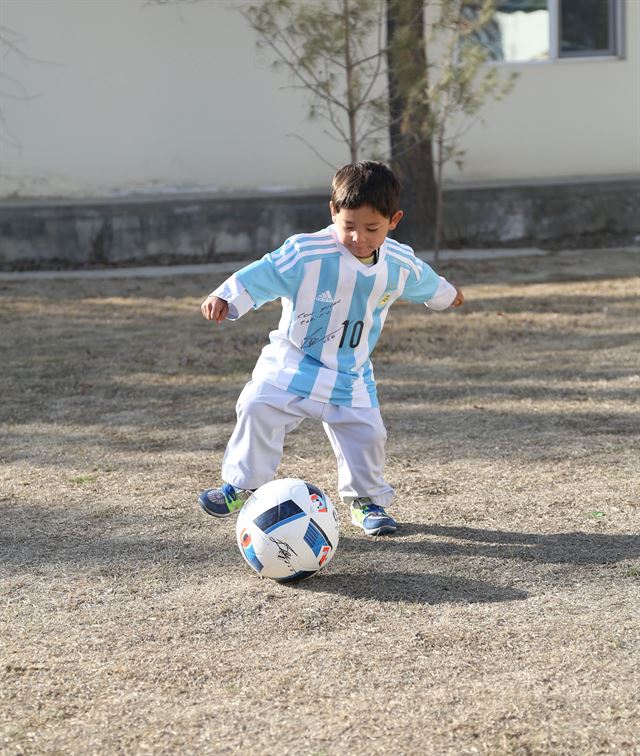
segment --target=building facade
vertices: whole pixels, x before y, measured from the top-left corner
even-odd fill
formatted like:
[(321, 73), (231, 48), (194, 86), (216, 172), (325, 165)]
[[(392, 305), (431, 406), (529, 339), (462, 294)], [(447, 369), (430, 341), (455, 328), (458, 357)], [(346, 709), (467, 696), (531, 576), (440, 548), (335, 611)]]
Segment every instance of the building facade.
[[(144, 0), (2, 0), (2, 24), (13, 45), (3, 51), (4, 98), (0, 99), (3, 119), (0, 164), (1, 196), (110, 196), (132, 192), (169, 193), (180, 190), (263, 192), (324, 189), (335, 167), (349, 160), (348, 150), (325, 134), (323, 124), (307, 120), (308, 96), (294, 87), (286, 70), (273, 71), (268, 51), (257, 50), (256, 37), (241, 13), (242, 2), (209, 0), (157, 4)], [(503, 73), (518, 72), (516, 86), (503, 101), (488, 103), (481, 117), (462, 137), (465, 160), (463, 172), (448, 165), (447, 182), (513, 182), (640, 175), (640, 2), (636, 0), (505, 0), (486, 38), (493, 62)]]
[[(0, 268), (217, 260), (258, 256), (279, 245), (286, 235), (328, 223), (327, 194), (334, 168), (349, 161), (348, 148), (325, 133), (324, 123), (308, 120), (309, 94), (295, 87), (286, 69), (274, 71), (268, 50), (260, 50), (237, 0), (1, 0), (0, 15)], [(640, 237), (640, 0), (503, 0), (481, 39), (500, 75), (519, 74), (514, 88), (504, 100), (487, 103), (480, 119), (465, 130), (459, 146), (465, 151), (463, 171), (446, 166), (445, 243), (458, 246), (557, 244), (570, 235), (594, 244), (609, 239), (635, 244)], [(475, 13), (475, 0), (467, 0), (464, 13)]]

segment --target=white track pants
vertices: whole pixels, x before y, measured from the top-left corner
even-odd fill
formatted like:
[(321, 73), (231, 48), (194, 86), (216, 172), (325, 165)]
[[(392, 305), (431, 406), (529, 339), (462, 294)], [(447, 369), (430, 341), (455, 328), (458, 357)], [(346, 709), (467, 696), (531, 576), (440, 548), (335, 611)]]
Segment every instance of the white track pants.
[(368, 497), (379, 506), (388, 506), (395, 492), (383, 478), (386, 432), (379, 409), (333, 405), (297, 396), (267, 383), (252, 380), (243, 389), (236, 405), (237, 423), (226, 449), (222, 467), (222, 480), (239, 488), (254, 489), (274, 479), (277, 467), (281, 459), (286, 434), (292, 431), (306, 418), (320, 419), (337, 458), (339, 494), (345, 503), (360, 497)]

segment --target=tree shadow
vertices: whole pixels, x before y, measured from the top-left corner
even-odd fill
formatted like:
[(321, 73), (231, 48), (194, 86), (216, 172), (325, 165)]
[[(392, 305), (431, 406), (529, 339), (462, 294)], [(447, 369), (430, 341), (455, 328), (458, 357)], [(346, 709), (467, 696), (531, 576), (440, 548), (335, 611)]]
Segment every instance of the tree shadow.
[[(0, 504), (0, 564), (6, 573), (16, 574), (50, 568), (104, 570), (113, 575), (132, 573), (141, 568), (164, 567), (170, 568), (208, 565), (215, 569), (232, 569), (242, 562), (233, 534), (221, 529), (212, 529), (208, 534), (186, 526), (180, 515), (178, 521), (171, 515), (155, 519), (151, 526), (143, 512), (95, 511), (85, 512), (75, 509), (46, 508), (25, 504), (14, 506)], [(194, 507), (193, 518), (199, 516)]]
[(403, 602), (425, 604), (461, 603), (465, 604), (480, 603), (494, 603), (527, 599), (529, 594), (524, 591), (477, 580), (433, 573), (392, 571), (373, 571), (367, 574), (335, 573), (321, 573), (316, 577), (291, 585), (297, 590), (319, 593), (335, 593), (355, 599), (374, 600), (384, 602)]
[[(160, 574), (170, 574), (178, 568), (194, 569), (199, 572), (204, 568), (213, 573), (247, 571), (231, 531), (217, 528), (204, 532), (182, 527), (169, 515), (164, 523), (155, 523), (151, 533), (143, 514), (129, 511), (92, 512), (72, 511), (59, 507), (51, 508), (24, 505), (0, 507), (0, 551), (5, 576), (58, 571), (66, 575), (68, 570), (88, 570), (90, 574), (126, 577), (140, 570), (160, 570)], [(342, 571), (322, 573), (319, 580), (315, 578), (292, 586), (303, 590), (336, 593), (357, 599), (428, 604), (451, 603), (485, 603), (521, 600), (529, 595), (524, 591), (475, 579), (420, 571), (427, 558), (412, 561), (414, 571), (393, 569), (400, 548), (404, 546), (400, 540), (378, 540), (343, 538), (340, 544)], [(377, 556), (370, 552), (367, 566), (354, 563), (353, 556), (362, 554), (363, 548), (378, 551)]]
[[(550, 534), (513, 532), (509, 531), (479, 529), (462, 526), (446, 526), (404, 523), (399, 533), (403, 536), (421, 534), (456, 540), (443, 541), (439, 540), (409, 541), (397, 539), (394, 547), (405, 552), (444, 556), (479, 556), (537, 562), (549, 564), (573, 564), (580, 565), (611, 564), (640, 557), (640, 535), (573, 532)], [(358, 547), (368, 548), (366, 541)]]
[[(343, 552), (365, 552), (378, 557), (374, 564), (380, 565), (381, 551), (391, 558), (400, 552), (434, 560), (445, 557), (483, 557), (549, 564), (598, 565), (612, 564), (640, 556), (640, 536), (620, 534), (595, 534), (576, 532), (549, 534), (524, 533), (455, 526), (444, 526), (404, 523), (395, 539), (383, 539), (341, 537), (339, 549)], [(330, 572), (292, 586), (305, 591), (335, 593), (358, 599), (431, 604), (452, 603), (491, 603), (526, 599), (530, 595), (522, 590), (473, 579), (434, 573), (374, 569), (369, 573)], [(402, 537), (417, 535), (435, 536), (440, 539), (406, 540)]]
[(549, 296), (528, 296), (520, 298), (515, 296), (503, 297), (479, 296), (467, 303), (467, 314), (482, 311), (497, 312), (508, 314), (535, 313), (564, 313), (569, 314), (597, 312), (602, 312), (604, 308), (615, 306), (617, 311), (628, 310), (632, 313), (637, 303), (637, 297), (633, 295), (621, 295), (616, 297), (614, 304), (608, 296), (588, 293), (590, 294), (567, 294), (560, 299)]

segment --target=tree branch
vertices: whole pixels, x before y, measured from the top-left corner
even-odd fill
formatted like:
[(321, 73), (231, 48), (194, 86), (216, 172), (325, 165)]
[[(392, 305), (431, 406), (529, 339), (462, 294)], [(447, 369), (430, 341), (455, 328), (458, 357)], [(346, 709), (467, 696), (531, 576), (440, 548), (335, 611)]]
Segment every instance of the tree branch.
[(309, 142), (298, 134), (289, 133), (284, 136), (288, 137), (295, 138), (301, 141), (321, 160), (326, 164), (334, 171), (338, 168), (331, 163)]

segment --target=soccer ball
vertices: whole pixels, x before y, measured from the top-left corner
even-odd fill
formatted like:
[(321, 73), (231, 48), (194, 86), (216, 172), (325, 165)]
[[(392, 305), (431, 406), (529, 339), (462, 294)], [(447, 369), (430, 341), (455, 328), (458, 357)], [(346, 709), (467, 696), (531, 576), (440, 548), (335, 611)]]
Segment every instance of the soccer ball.
[(332, 559), (338, 544), (339, 534), (339, 521), (337, 513), (328, 495), (318, 487), (299, 479), (288, 478), (272, 481), (258, 488), (244, 504), (238, 516), (236, 531), (238, 546), (246, 562), (262, 577), (270, 578), (280, 582), (287, 582), (310, 577), (325, 567)]

